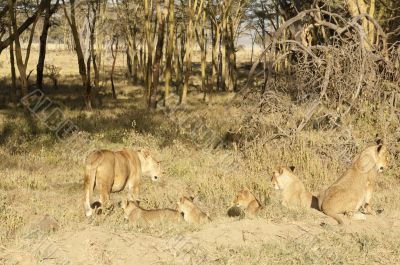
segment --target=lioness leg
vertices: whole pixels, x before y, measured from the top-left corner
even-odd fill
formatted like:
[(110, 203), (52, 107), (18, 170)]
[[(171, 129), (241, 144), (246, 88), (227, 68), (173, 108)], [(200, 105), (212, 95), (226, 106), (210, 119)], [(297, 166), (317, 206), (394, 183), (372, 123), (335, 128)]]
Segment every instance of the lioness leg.
[(372, 209), (371, 204), (370, 206), (370, 202), (372, 195), (373, 189), (371, 184), (369, 184), (367, 188), (364, 201), (363, 210), (364, 213), (367, 214), (375, 215), (375, 213)]
[(135, 201), (135, 200), (139, 199), (139, 184), (134, 182), (128, 182), (128, 200), (131, 201)]
[(337, 221), (339, 225), (343, 225), (345, 224), (343, 219), (341, 215), (341, 214), (338, 213), (333, 210), (327, 209), (329, 210), (323, 209), (323, 211), (326, 215), (331, 217)]
[(102, 186), (104, 187), (100, 187), (100, 198), (99, 200), (101, 205), (100, 207), (105, 209), (109, 206), (110, 196), (109, 192), (106, 188), (106, 187)]

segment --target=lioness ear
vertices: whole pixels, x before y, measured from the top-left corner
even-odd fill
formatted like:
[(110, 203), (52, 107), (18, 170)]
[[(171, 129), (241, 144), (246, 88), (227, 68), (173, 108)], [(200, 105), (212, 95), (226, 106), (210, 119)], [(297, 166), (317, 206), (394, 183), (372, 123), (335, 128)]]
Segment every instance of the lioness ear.
[(379, 153), (383, 150), (383, 144), (379, 144), (381, 145), (378, 145), (377, 150), (378, 154)]
[(379, 145), (383, 145), (383, 143), (382, 138), (381, 140), (380, 138), (376, 140), (376, 144)]
[(189, 196), (190, 201), (192, 201), (193, 202), (195, 198), (194, 196)]
[(290, 166), (289, 168), (293, 173), (295, 169), (295, 166)]
[(136, 202), (135, 203), (139, 206), (140, 206), (140, 202), (142, 202), (138, 199), (134, 201)]

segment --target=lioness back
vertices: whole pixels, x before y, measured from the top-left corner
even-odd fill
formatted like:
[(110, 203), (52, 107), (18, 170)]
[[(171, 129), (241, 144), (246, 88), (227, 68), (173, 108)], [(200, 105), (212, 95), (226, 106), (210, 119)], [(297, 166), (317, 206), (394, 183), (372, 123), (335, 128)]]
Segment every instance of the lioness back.
[(348, 170), (322, 194), (320, 203), (322, 211), (336, 220), (340, 224), (344, 224), (344, 222), (342, 214), (357, 214), (357, 219), (366, 219), (359, 211), (364, 204), (369, 204), (369, 200), (372, 192), (372, 188), (371, 184), (378, 173), (383, 171), (386, 166), (386, 147), (381, 143), (371, 146), (365, 149), (356, 157)]
[(318, 208), (317, 204), (316, 199), (305, 187), (301, 180), (293, 173), (294, 167), (289, 168), (283, 167), (277, 167), (274, 171), (272, 176), (271, 181), (275, 189), (282, 191), (282, 204), (285, 206), (291, 207), (291, 206), (308, 208), (312, 207)]

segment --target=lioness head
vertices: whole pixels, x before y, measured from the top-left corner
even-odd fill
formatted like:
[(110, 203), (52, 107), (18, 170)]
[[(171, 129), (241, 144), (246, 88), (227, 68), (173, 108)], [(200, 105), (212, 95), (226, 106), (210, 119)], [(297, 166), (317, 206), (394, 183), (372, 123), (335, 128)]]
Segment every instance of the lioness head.
[(364, 172), (368, 172), (372, 170), (378, 172), (383, 172), (387, 166), (387, 147), (383, 143), (381, 140), (378, 140), (376, 145), (371, 146), (365, 149), (356, 159), (354, 163), (355, 165), (360, 171)]
[(241, 208), (247, 208), (248, 206), (255, 198), (254, 196), (249, 189), (245, 188), (244, 189), (238, 192), (233, 201), (233, 204)]
[(156, 181), (160, 179), (161, 175), (161, 162), (156, 160), (154, 157), (152, 157), (149, 151), (145, 149), (143, 149), (137, 151), (141, 164), (142, 174), (145, 176), (151, 177), (152, 181)]
[(273, 175), (271, 179), (272, 184), (273, 184), (275, 189), (277, 190), (281, 190), (286, 188), (288, 184), (292, 181), (292, 177), (291, 173), (293, 172), (295, 168), (296, 167), (292, 166), (288, 167), (290, 168), (282, 167), (283, 166), (276, 168), (273, 173)]

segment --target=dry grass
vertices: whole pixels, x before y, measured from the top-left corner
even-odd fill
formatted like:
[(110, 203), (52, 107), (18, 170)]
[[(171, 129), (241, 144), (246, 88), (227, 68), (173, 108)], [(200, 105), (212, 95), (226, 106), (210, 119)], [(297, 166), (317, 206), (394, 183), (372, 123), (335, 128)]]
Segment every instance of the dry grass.
[[(109, 87), (101, 90), (93, 112), (89, 113), (81, 110), (82, 101), (77, 84), (75, 61), (69, 53), (56, 57), (50, 52), (51, 63), (61, 67), (60, 90), (46, 89), (46, 94), (52, 99), (65, 104), (64, 114), (83, 131), (75, 138), (72, 149), (70, 142), (57, 140), (53, 133), (31, 116), (19, 110), (5, 108), (0, 110), (0, 192), (0, 248), (19, 249), (25, 244), (33, 245), (42, 235), (27, 238), (32, 216), (48, 214), (58, 219), (61, 229), (48, 237), (62, 245), (64, 235), (94, 229), (107, 231), (117, 237), (147, 235), (156, 240), (167, 240), (183, 233), (202, 234), (216, 226), (228, 227), (232, 220), (225, 216), (236, 191), (246, 186), (252, 189), (265, 206), (255, 220), (249, 220), (256, 226), (293, 224), (298, 222), (309, 231), (296, 239), (284, 238), (251, 240), (233, 248), (227, 242), (206, 244), (201, 240), (197, 255), (208, 254), (207, 264), (365, 264), (377, 263), (394, 264), (399, 262), (399, 241), (400, 193), (397, 161), (398, 155), (399, 122), (397, 113), (383, 102), (376, 105), (365, 101), (359, 110), (351, 113), (339, 121), (328, 120), (333, 111), (327, 106), (321, 106), (304, 129), (298, 133), (293, 133), (309, 108), (309, 103), (295, 103), (285, 94), (271, 93), (268, 106), (260, 112), (253, 110), (239, 98), (215, 95), (210, 105), (202, 104), (201, 95), (191, 94), (188, 106), (169, 115), (160, 110), (148, 112), (144, 105), (140, 87), (132, 86), (123, 81), (118, 83), (119, 101), (112, 100)], [(213, 223), (205, 230), (201, 227), (169, 224), (133, 225), (123, 221), (122, 210), (117, 207), (108, 215), (89, 220), (84, 217), (82, 202), (83, 193), (82, 160), (94, 148), (118, 149), (126, 146), (149, 147), (163, 162), (165, 176), (160, 183), (152, 183), (146, 178), (141, 191), (142, 203), (145, 208), (174, 207), (180, 195), (196, 195), (195, 203), (212, 217)], [(318, 212), (311, 210), (287, 209), (280, 206), (279, 196), (270, 185), (271, 169), (277, 165), (293, 165), (308, 189), (317, 193), (340, 176), (356, 154), (375, 139), (377, 133), (383, 137), (391, 152), (391, 166), (378, 180), (373, 199), (374, 207), (385, 211), (376, 219), (380, 222), (368, 221), (358, 229), (349, 231), (339, 228)], [(199, 142), (199, 134), (192, 131), (198, 125), (223, 139), (228, 131), (237, 132), (234, 139), (225, 138), (224, 145), (215, 149), (204, 146), (204, 139)], [(100, 264), (122, 264), (112, 258), (117, 256), (104, 248), (93, 252)], [(126, 197), (125, 192), (112, 195), (113, 204)], [(182, 260), (167, 260), (159, 263), (168, 264), (182, 264)], [(323, 221), (329, 223), (325, 228), (318, 225)], [(0, 253), (0, 263), (7, 260)], [(253, 235), (258, 233), (254, 227)]]

